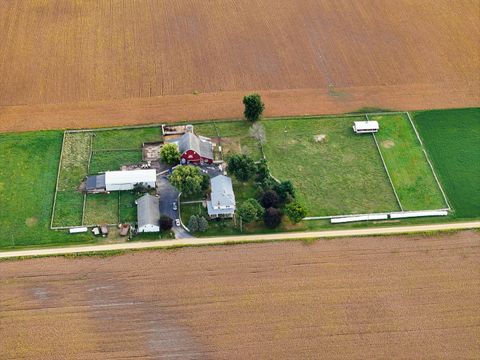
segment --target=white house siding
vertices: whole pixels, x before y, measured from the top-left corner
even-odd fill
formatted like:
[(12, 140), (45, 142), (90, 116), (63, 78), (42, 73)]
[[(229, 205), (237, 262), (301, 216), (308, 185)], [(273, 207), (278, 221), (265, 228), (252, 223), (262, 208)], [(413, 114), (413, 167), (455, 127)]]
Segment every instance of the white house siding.
[(160, 231), (160, 227), (155, 225), (149, 224), (147, 224), (139, 228), (139, 232), (146, 232), (144, 233), (153, 232), (158, 232)]

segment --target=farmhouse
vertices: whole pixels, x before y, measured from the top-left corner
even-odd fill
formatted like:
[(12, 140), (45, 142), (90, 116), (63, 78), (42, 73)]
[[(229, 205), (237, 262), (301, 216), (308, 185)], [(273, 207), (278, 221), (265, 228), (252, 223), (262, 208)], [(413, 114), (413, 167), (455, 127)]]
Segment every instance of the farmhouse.
[(353, 127), (354, 132), (358, 134), (363, 133), (374, 133), (378, 132), (379, 128), (379, 125), (377, 121), (355, 121)]
[(159, 232), (160, 230), (159, 222), (160, 218), (159, 202), (159, 198), (148, 194), (146, 194), (140, 198), (136, 201), (137, 205), (137, 216), (138, 232)]
[(138, 184), (147, 187), (155, 188), (156, 184), (156, 169), (149, 169), (143, 170), (110, 171), (102, 174), (87, 177), (86, 186), (86, 193), (95, 193), (125, 190), (131, 190)]
[(207, 208), (210, 218), (214, 218), (225, 217), (229, 218), (233, 217), (236, 207), (236, 203), (231, 178), (223, 175), (218, 175), (210, 180), (211, 186), (211, 193), (210, 200), (207, 201)]
[(188, 124), (185, 128), (185, 134), (178, 138), (168, 141), (177, 145), (181, 154), (181, 161), (183, 164), (190, 163), (195, 163), (200, 164), (207, 163), (209, 164), (213, 162), (213, 145), (210, 139), (204, 137), (198, 136), (193, 132), (193, 126)]

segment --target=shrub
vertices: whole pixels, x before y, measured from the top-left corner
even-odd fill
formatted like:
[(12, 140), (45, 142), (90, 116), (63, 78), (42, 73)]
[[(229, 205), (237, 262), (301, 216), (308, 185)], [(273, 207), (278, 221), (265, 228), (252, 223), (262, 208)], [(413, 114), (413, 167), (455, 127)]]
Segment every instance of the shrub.
[(160, 218), (160, 229), (163, 231), (169, 230), (172, 228), (173, 224), (173, 219), (165, 215), (162, 215)]
[(241, 204), (238, 209), (238, 213), (243, 222), (248, 223), (259, 219), (263, 216), (264, 210), (260, 204), (256, 199), (250, 198)]
[(297, 223), (301, 221), (307, 214), (307, 210), (304, 206), (297, 202), (292, 202), (285, 207), (285, 212), (289, 218), (293, 223)]
[(189, 227), (190, 232), (197, 232), (199, 229), (199, 225), (198, 216), (194, 215), (192, 215), (189, 220), (188, 225), (188, 229)]
[(263, 207), (266, 208), (278, 207), (279, 202), (279, 198), (277, 194), (274, 190), (267, 190), (263, 195), (260, 202)]
[(203, 216), (198, 218), (198, 231), (202, 232), (206, 232), (208, 229), (209, 225), (207, 220)]
[(281, 219), (282, 215), (280, 210), (272, 207), (270, 207), (265, 211), (264, 218), (264, 223), (267, 227), (272, 229), (277, 227), (281, 222)]
[(260, 94), (253, 93), (248, 95), (243, 98), (243, 103), (245, 107), (244, 111), (244, 115), (246, 119), (252, 121), (256, 121), (260, 119), (262, 114), (264, 110), (264, 104), (261, 100)]

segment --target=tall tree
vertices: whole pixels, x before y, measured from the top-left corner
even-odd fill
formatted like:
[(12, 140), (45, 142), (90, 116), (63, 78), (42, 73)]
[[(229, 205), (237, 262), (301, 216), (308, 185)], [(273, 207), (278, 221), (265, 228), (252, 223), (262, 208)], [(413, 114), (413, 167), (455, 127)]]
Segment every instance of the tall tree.
[(165, 215), (162, 215), (160, 218), (160, 229), (164, 231), (169, 230), (172, 228), (173, 224), (173, 219)]
[(269, 190), (264, 193), (262, 197), (260, 202), (263, 207), (267, 209), (272, 207), (274, 208), (278, 206), (279, 202), (279, 198), (276, 192), (272, 190)]
[(246, 181), (250, 179), (255, 173), (257, 169), (255, 162), (251, 158), (244, 154), (234, 154), (228, 158), (227, 164), (229, 172), (233, 174), (238, 180), (242, 181)]
[(162, 147), (160, 151), (160, 156), (163, 161), (170, 166), (172, 166), (179, 163), (180, 161), (181, 155), (176, 145), (172, 143), (167, 143), (162, 146)]
[(269, 208), (265, 211), (264, 218), (264, 224), (269, 228), (275, 228), (281, 223), (281, 219), (282, 215), (280, 210), (275, 208)]
[(243, 98), (243, 103), (245, 107), (244, 111), (244, 115), (246, 119), (252, 121), (256, 121), (260, 119), (265, 107), (263, 103), (259, 94), (254, 93), (247, 95)]
[(191, 232), (193, 233), (198, 231), (199, 227), (199, 225), (198, 216), (194, 215), (191, 215), (191, 216), (188, 223), (188, 227), (190, 231)]
[(274, 189), (277, 193), (279, 196), (281, 202), (284, 203), (290, 198), (292, 199), (295, 198), (295, 190), (293, 185), (291, 181), (287, 180), (288, 181), (282, 181), (281, 183), (277, 183), (274, 188)]
[(208, 229), (209, 225), (207, 220), (203, 216), (198, 218), (198, 231), (201, 232), (206, 232)]
[(189, 165), (187, 166), (179, 166), (175, 168), (171, 175), (169, 179), (170, 183), (178, 189), (178, 190), (186, 195), (191, 195), (200, 193), (202, 188), (203, 177), (201, 173), (199, 168), (194, 166)]

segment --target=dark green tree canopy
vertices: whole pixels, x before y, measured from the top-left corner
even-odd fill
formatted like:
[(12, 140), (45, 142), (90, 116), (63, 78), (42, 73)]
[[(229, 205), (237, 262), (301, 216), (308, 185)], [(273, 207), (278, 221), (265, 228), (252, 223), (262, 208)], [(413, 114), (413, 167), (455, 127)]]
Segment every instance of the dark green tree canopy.
[(276, 191), (279, 196), (281, 202), (284, 203), (289, 199), (287, 198), (295, 198), (295, 190), (293, 185), (291, 181), (287, 180), (277, 184), (274, 186), (274, 190)]
[(247, 95), (243, 98), (243, 103), (245, 107), (244, 111), (244, 115), (246, 119), (252, 121), (256, 121), (260, 119), (264, 110), (264, 105), (259, 94), (254, 93)]
[(246, 181), (250, 179), (256, 172), (257, 168), (253, 159), (244, 154), (234, 154), (228, 158), (227, 164), (229, 172), (233, 174), (238, 180), (242, 181)]
[(193, 215), (192, 214), (189, 220), (188, 225), (187, 225), (191, 233), (192, 232), (197, 232), (199, 228), (199, 224), (198, 217), (199, 216)]

